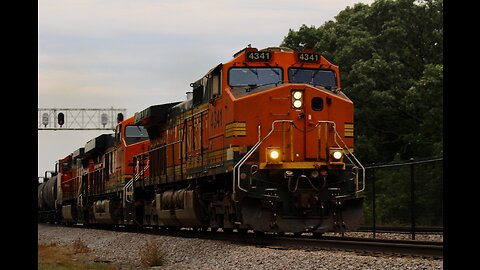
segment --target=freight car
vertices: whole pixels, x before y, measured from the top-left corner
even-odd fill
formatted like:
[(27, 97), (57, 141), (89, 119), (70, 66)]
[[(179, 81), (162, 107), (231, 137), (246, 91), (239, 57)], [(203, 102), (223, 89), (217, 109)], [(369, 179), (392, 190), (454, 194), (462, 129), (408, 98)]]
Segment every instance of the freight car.
[[(260, 50), (248, 47), (234, 54), (232, 61), (215, 66), (203, 77), (190, 84), (192, 88), (186, 101), (151, 106), (118, 125), (114, 135), (105, 135), (103, 144), (99, 138), (87, 143), (83, 154), (72, 155), (68, 162), (76, 161), (78, 165), (64, 167), (67, 171), (76, 168), (77, 178), (72, 181), (73, 173), (60, 172), (61, 191), (68, 190), (66, 183), (75, 182), (69, 196), (60, 197), (63, 221), (91, 223), (131, 224), (173, 229), (188, 227), (201, 230), (245, 231), (282, 233), (291, 232), (296, 234), (307, 232), (318, 234), (328, 231), (343, 231), (356, 229), (363, 221), (363, 198), (360, 194), (365, 188), (364, 169), (354, 155), (354, 133), (353, 102), (341, 91), (339, 68), (313, 50), (296, 51), (280, 47), (272, 47)], [(145, 136), (130, 145), (125, 127), (141, 131)]]
[(46, 171), (42, 182), (38, 184), (38, 218), (39, 222), (54, 221), (60, 221), (61, 217), (56, 209), (57, 209), (57, 173), (50, 171)]

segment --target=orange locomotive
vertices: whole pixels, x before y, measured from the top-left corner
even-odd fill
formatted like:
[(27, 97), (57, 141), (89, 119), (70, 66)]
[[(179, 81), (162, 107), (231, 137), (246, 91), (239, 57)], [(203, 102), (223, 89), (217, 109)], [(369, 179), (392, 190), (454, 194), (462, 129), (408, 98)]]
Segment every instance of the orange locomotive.
[(39, 221), (92, 224), (96, 223), (115, 224), (122, 223), (124, 219), (134, 219), (135, 210), (124, 202), (131, 200), (133, 191), (132, 187), (133, 179), (138, 178), (141, 173), (144, 177), (148, 176), (148, 168), (134, 160), (133, 156), (148, 149), (148, 136), (144, 127), (133, 124), (133, 116), (123, 121), (119, 121), (114, 134), (103, 134), (87, 142), (84, 147), (78, 149), (58, 162), (55, 170), (50, 178), (45, 177), (44, 184), (39, 185), (39, 203), (44, 196), (40, 191), (40, 187), (48, 185), (54, 186), (47, 198), (54, 197), (55, 204), (50, 203), (48, 208), (44, 207), (39, 210)]
[[(130, 224), (176, 229), (182, 227), (228, 231), (283, 232), (320, 234), (327, 231), (353, 230), (363, 222), (362, 198), (359, 194), (365, 189), (364, 169), (354, 155), (354, 125), (353, 102), (341, 91), (339, 69), (315, 51), (296, 52), (287, 48), (275, 47), (260, 50), (248, 47), (236, 53), (231, 61), (212, 68), (205, 76), (191, 84), (192, 91), (186, 101), (151, 106), (118, 125), (115, 137), (96, 138), (86, 144), (84, 153), (72, 156), (67, 163), (78, 159), (80, 166), (69, 174), (61, 170), (63, 197), (61, 203), (63, 222)], [(147, 130), (148, 138), (140, 137), (141, 142), (129, 144), (127, 127)], [(66, 196), (68, 182), (74, 182), (70, 197)]]
[(136, 190), (148, 190), (135, 198), (145, 206), (143, 225), (172, 227), (221, 228), (225, 231), (236, 229), (242, 232), (249, 230), (300, 233), (305, 232), (322, 233), (326, 231), (341, 231), (355, 228), (363, 221), (362, 206), (363, 198), (357, 195), (364, 189), (363, 167), (353, 155), (353, 104), (340, 89), (339, 68), (314, 51), (295, 52), (286, 48), (269, 48), (262, 50), (246, 48), (234, 55), (234, 59), (211, 69), (204, 77), (191, 84), (193, 95), (184, 102), (152, 106), (135, 115), (135, 124), (146, 126), (150, 140), (150, 150), (141, 156), (149, 160), (150, 176), (135, 182)]

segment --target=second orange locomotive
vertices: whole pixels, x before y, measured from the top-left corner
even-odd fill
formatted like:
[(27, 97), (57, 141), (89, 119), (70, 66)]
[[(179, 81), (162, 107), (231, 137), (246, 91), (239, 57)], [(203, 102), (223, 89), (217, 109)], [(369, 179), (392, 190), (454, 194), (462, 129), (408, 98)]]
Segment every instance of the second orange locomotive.
[[(82, 205), (82, 219), (91, 223), (135, 224), (145, 226), (209, 228), (215, 229), (264, 232), (322, 233), (326, 231), (341, 231), (354, 229), (363, 222), (362, 198), (359, 194), (364, 188), (364, 174), (362, 166), (353, 155), (354, 141), (353, 102), (341, 91), (339, 69), (315, 51), (295, 52), (287, 48), (272, 47), (261, 50), (248, 47), (235, 54), (232, 60), (212, 68), (205, 76), (191, 84), (193, 94), (186, 101), (152, 106), (135, 114), (130, 124), (148, 130), (148, 149), (135, 148), (129, 164), (139, 177), (119, 177), (119, 187), (113, 192), (104, 191), (87, 200), (91, 205)], [(98, 221), (105, 202), (119, 202), (107, 218)], [(106, 184), (87, 182), (86, 189)], [(62, 208), (68, 207), (63, 199)], [(80, 199), (73, 195), (72, 200)]]

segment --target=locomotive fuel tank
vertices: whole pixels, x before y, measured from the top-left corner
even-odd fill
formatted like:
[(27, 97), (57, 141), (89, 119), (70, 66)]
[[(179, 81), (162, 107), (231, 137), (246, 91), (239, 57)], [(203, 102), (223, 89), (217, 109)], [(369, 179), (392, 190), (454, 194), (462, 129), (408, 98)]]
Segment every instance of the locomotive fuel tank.
[(198, 201), (196, 192), (192, 190), (181, 189), (176, 191), (170, 190), (156, 195), (156, 207), (159, 218), (165, 226), (188, 226), (199, 227), (206, 226), (205, 218), (202, 214), (198, 205)]

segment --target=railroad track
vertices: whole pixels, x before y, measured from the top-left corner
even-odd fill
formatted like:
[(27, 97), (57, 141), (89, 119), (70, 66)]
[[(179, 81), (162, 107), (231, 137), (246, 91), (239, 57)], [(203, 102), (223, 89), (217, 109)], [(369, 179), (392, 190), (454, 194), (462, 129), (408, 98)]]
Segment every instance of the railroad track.
[(375, 228), (371, 227), (368, 227), (364, 226), (366, 227), (361, 227), (356, 231), (366, 232), (370, 232), (375, 231), (381, 233), (410, 233), (415, 232), (416, 234), (427, 233), (432, 233), (443, 234), (443, 227), (415, 227), (413, 231), (412, 227), (402, 226), (376, 226)]
[(275, 237), (255, 240), (270, 246), (281, 246), (297, 248), (330, 249), (351, 251), (369, 253), (394, 254), (426, 257), (443, 258), (443, 242), (403, 240), (382, 239), (364, 238), (340, 237), (323, 237), (316, 239), (308, 238), (286, 237)]
[[(241, 235), (236, 233), (212, 233), (198, 234), (198, 232), (190, 232), (186, 235), (182, 237), (191, 237), (227, 241), (237, 243), (253, 245), (278, 249), (304, 249), (308, 250), (317, 249), (323, 249), (340, 250), (367, 253), (404, 255), (439, 258), (443, 258), (443, 242), (410, 240), (401, 240), (383, 239), (325, 236), (318, 238), (313, 238), (306, 236), (296, 237), (288, 235), (281, 236), (273, 235), (265, 235), (245, 234)], [(182, 234), (174, 234), (177, 236)]]
[[(146, 233), (150, 234), (189, 238), (196, 238), (221, 241), (226, 241), (237, 244), (254, 245), (268, 248), (279, 249), (302, 249), (309, 250), (322, 249), (337, 250), (378, 254), (418, 256), (422, 257), (443, 258), (443, 242), (430, 241), (365, 238), (334, 236), (324, 236), (317, 238), (313, 238), (306, 235), (299, 236), (287, 235), (264, 234), (262, 235), (251, 233), (242, 234), (234, 232), (229, 233), (205, 231), (181, 230), (154, 230), (150, 228), (145, 228), (140, 230), (129, 228), (117, 227), (115, 230)], [(101, 228), (100, 229), (111, 229), (113, 228)]]

